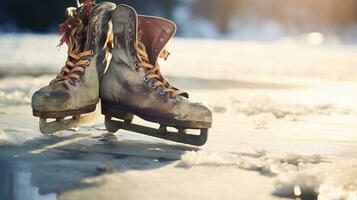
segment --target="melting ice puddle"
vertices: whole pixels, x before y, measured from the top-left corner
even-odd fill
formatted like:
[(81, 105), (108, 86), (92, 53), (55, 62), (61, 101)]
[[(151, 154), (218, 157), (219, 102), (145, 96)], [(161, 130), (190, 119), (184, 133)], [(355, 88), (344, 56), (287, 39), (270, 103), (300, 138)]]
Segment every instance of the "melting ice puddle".
[(19, 163), (12, 163), (4, 162), (0, 161), (0, 199), (5, 200), (56, 200), (58, 195), (53, 193), (47, 194), (42, 194), (39, 188), (33, 185), (32, 174), (28, 165)]

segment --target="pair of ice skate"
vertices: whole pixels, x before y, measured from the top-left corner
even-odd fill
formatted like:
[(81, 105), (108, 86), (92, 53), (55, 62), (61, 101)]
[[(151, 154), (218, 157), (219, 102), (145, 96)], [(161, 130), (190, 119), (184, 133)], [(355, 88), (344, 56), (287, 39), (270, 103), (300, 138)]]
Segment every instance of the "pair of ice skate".
[[(105, 117), (105, 126), (109, 132), (116, 132), (119, 128), (178, 142), (194, 145), (203, 145), (207, 139), (207, 130), (211, 127), (212, 117), (211, 111), (202, 104), (192, 102), (188, 100), (188, 94), (172, 86), (161, 74), (158, 62), (159, 56), (167, 58), (168, 54), (163, 48), (176, 32), (176, 27), (174, 23), (166, 19), (149, 16), (138, 16), (134, 9), (126, 5), (116, 5), (108, 2), (96, 4), (92, 1), (88, 1), (78, 8), (67, 9), (68, 19), (60, 26), (63, 34), (62, 42), (68, 44), (68, 58), (65, 65), (55, 79), (47, 86), (36, 92), (32, 98), (32, 106), (34, 116), (40, 117), (40, 129), (42, 133), (49, 134), (83, 124), (90, 120), (90, 115), (83, 116), (83, 114), (94, 112), (100, 97), (102, 113)], [(135, 114), (145, 120), (160, 124), (158, 129), (137, 125), (131, 123)], [(200, 135), (187, 133), (186, 129), (200, 129)], [(174, 127), (179, 131), (168, 131), (166, 127)], [(54, 118), (55, 122), (46, 122), (50, 118)]]

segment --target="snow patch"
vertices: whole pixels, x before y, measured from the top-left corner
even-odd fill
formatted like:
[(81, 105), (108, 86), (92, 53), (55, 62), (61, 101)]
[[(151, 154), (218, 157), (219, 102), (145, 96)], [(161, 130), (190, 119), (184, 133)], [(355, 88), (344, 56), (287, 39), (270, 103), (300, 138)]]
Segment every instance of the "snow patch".
[(268, 97), (262, 96), (258, 96), (253, 98), (243, 99), (231, 98), (232, 109), (237, 113), (243, 113), (249, 116), (266, 114), (270, 114), (277, 119), (286, 119), (295, 120), (296, 116), (300, 116), (316, 114), (320, 115), (343, 114), (350, 114), (352, 111), (342, 108), (337, 107), (331, 104), (306, 105), (300, 104), (286, 103), (278, 102), (274, 101)]
[(291, 198), (310, 199), (317, 199), (319, 187), (322, 182), (323, 177), (316, 175), (316, 172), (307, 172), (303, 173), (295, 171), (291, 172), (288, 172), (280, 175), (277, 180), (275, 184), (276, 189), (273, 193), (273, 195), (281, 197)]
[(36, 78), (25, 76), (21, 77), (10, 77), (2, 79), (0, 79), (0, 105), (20, 105), (22, 104), (27, 105), (31, 103), (31, 98), (33, 93), (40, 88), (46, 85), (48, 85), (50, 78), (49, 76), (43, 76)]
[(353, 191), (349, 191), (339, 186), (330, 184), (322, 184), (319, 189), (319, 193), (318, 200), (357, 200), (357, 193)]
[(0, 91), (0, 102), (6, 104), (29, 104), (31, 103), (31, 99), (29, 94), (23, 91), (14, 91), (10, 92)]
[(268, 129), (271, 124), (276, 120), (276, 116), (275, 116), (271, 113), (260, 113), (262, 114), (258, 114), (251, 116), (251, 120), (252, 120), (254, 125), (256, 129)]
[(263, 150), (259, 150), (249, 146), (244, 149), (231, 152), (206, 151), (193, 151), (186, 153), (182, 156), (182, 160), (179, 166), (190, 168), (190, 167), (203, 166), (226, 167), (235, 167), (241, 169), (252, 171), (256, 171), (263, 175), (268, 176), (275, 176), (280, 174), (284, 172), (293, 171), (298, 171), (306, 168), (314, 164), (317, 164), (321, 162), (324, 162), (324, 158), (318, 155), (302, 156), (293, 154), (283, 155), (278, 155), (270, 154)]
[(290, 172), (279, 175), (275, 184), (276, 189), (272, 194), (276, 196), (289, 198), (300, 199), (334, 200), (357, 200), (357, 192), (349, 190), (337, 184), (324, 182), (325, 177), (324, 177), (318, 172), (320, 171), (312, 170), (311, 171), (297, 172)]
[(208, 150), (186, 152), (182, 157), (182, 161), (177, 165), (184, 168), (201, 167), (220, 167), (224, 168), (229, 167), (237, 168), (242, 170), (255, 171), (264, 176), (274, 178), (275, 180), (275, 190), (271, 193), (275, 196), (303, 200), (311, 199), (324, 200), (357, 200), (356, 192), (351, 188), (347, 189), (338, 184), (328, 183), (326, 182), (326, 178), (318, 165), (323, 162), (328, 162), (327, 159), (319, 155), (313, 155), (279, 154), (256, 149), (250, 146), (242, 145), (241, 149), (231, 152), (208, 151)]

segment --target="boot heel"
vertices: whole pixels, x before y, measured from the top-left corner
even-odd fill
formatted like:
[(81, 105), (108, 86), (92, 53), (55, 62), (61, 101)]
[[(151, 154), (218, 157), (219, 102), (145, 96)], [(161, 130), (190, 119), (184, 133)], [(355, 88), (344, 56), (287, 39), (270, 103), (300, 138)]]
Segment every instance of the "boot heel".
[(131, 113), (124, 107), (118, 104), (109, 102), (107, 101), (101, 100), (101, 106), (102, 114), (106, 116), (107, 117), (113, 117), (121, 120), (128, 121), (132, 121), (134, 115)]

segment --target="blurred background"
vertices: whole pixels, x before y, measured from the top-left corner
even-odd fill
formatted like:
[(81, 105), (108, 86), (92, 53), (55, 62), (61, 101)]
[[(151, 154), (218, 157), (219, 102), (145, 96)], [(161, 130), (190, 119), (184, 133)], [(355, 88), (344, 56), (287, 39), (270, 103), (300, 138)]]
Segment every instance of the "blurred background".
[[(32, 116), (31, 99), (34, 92), (49, 84), (64, 65), (67, 58), (67, 47), (58, 48), (60, 37), (57, 33), (58, 25), (65, 20), (65, 7), (76, 6), (76, 0), (0, 0), (0, 200), (54, 200), (61, 195), (65, 187), (72, 190), (72, 179), (76, 183), (92, 183), (80, 178), (96, 176), (103, 163), (119, 163), (118, 172), (128, 172), (108, 180), (116, 185), (113, 192), (103, 192), (115, 197), (127, 188), (136, 188), (135, 193), (146, 192), (152, 195), (169, 193), (168, 198), (152, 197), (148, 199), (168, 199), (173, 198), (172, 191), (183, 191), (183, 199), (210, 199), (223, 195), (211, 189), (203, 193), (191, 184), (201, 181), (204, 175), (206, 181), (199, 184), (199, 188), (220, 188), (226, 186), (222, 200), (229, 193), (238, 199), (248, 199), (237, 195), (253, 195), (249, 199), (272, 199), (269, 195), (281, 195), (282, 191), (294, 191), (295, 195), (285, 199), (313, 199), (305, 196), (295, 196), (302, 191), (322, 191), (333, 196), (329, 198), (322, 195), (315, 199), (334, 200), (339, 199), (356, 200), (357, 192), (356, 176), (357, 136), (357, 0), (109, 0), (118, 4), (123, 3), (131, 5), (141, 14), (165, 17), (175, 22), (178, 27), (177, 36), (165, 47), (172, 53), (167, 61), (160, 60), (161, 70), (173, 85), (190, 93), (190, 99), (196, 102), (203, 102), (211, 108), (214, 114), (214, 124), (209, 137), (209, 145), (204, 147), (202, 154), (191, 151), (184, 158), (182, 163), (188, 163), (187, 168), (180, 164), (163, 166), (177, 158), (155, 157), (151, 155), (178, 155), (182, 148), (149, 148), (145, 145), (131, 145), (130, 140), (147, 141), (141, 137), (120, 131), (117, 134), (119, 141), (109, 141), (98, 135), (104, 131), (103, 116), (94, 123), (77, 129), (72, 140), (72, 131), (60, 133), (54, 137), (42, 137), (38, 128), (38, 119)], [(323, 180), (320, 190), (320, 179), (331, 174), (339, 181)], [(91, 188), (100, 193), (102, 184), (91, 184)], [(97, 199), (97, 195), (80, 190), (83, 195)], [(34, 154), (41, 147), (45, 151)], [(144, 184), (153, 178), (153, 184)], [(2, 144), (15, 146), (2, 148)], [(171, 174), (179, 174), (181, 178), (176, 178)], [(198, 193), (209, 196), (199, 198)], [(325, 182), (333, 185), (324, 188)], [(79, 134), (89, 139), (79, 139)], [(255, 186), (258, 180), (262, 187)], [(344, 189), (356, 192), (345, 193)], [(224, 173), (216, 174), (218, 169)], [(238, 187), (242, 179), (244, 184)], [(156, 140), (147, 139), (149, 143)]]
[[(191, 38), (209, 38), (268, 41), (281, 39), (282, 37), (291, 36), (299, 37), (301, 35), (313, 33), (309, 36), (313, 43), (318, 43), (331, 41), (334, 42), (353, 43), (357, 42), (357, 0), (351, 0), (236, 0), (120, 0), (111, 0), (116, 3), (123, 3), (128, 4), (136, 8), (140, 14), (161, 16), (175, 21), (179, 28), (177, 36)], [(64, 9), (69, 6), (76, 6), (76, 0), (0, 0), (0, 32), (5, 33), (13, 32), (50, 33), (55, 33), (60, 22), (64, 20)]]

